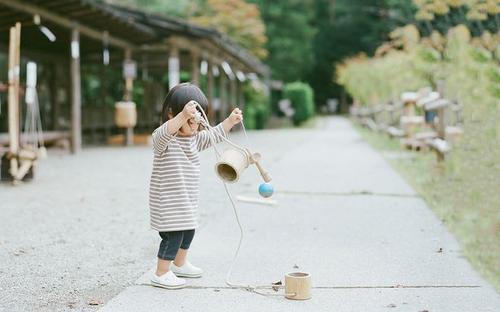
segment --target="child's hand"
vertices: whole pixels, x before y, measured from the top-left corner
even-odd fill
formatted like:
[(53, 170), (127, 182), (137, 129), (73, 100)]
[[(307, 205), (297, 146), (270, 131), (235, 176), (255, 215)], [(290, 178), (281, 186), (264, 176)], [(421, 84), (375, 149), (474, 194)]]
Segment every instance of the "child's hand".
[(238, 108), (235, 108), (231, 113), (228, 119), (231, 124), (231, 126), (233, 126), (241, 122), (243, 119), (242, 111)]
[(196, 116), (197, 108), (197, 102), (195, 101), (189, 101), (184, 107), (181, 113), (183, 117), (187, 120), (188, 120), (195, 117)]

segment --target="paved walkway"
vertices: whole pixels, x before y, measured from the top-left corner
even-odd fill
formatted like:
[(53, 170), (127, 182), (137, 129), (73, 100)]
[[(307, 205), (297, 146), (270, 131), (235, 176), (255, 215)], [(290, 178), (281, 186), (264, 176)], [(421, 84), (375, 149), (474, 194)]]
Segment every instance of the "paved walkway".
[[(102, 312), (121, 311), (386, 311), (391, 309), (413, 311), (494, 311), (500, 308), (500, 301), (497, 293), (478, 276), (461, 256), (456, 242), (426, 205), (377, 153), (367, 146), (345, 119), (331, 118), (322, 120), (318, 128), (311, 130), (268, 131), (252, 134), (250, 145), (260, 150), (264, 156), (264, 161), (275, 178), (273, 183), (278, 191), (275, 198), (280, 204), (276, 207), (270, 207), (240, 204), (239, 210), (245, 227), (245, 241), (234, 272), (234, 280), (242, 283), (265, 284), (278, 280), (295, 266), (312, 274), (314, 287), (312, 299), (304, 302), (290, 301), (280, 297), (264, 297), (239, 290), (227, 289), (223, 281), (239, 236), (228, 202), (210, 169), (212, 161), (207, 158), (202, 202), (206, 202), (204, 224), (193, 246), (192, 261), (204, 267), (207, 273), (202, 279), (189, 281), (200, 288), (170, 291), (147, 286), (149, 271), (133, 285), (108, 303)], [(234, 193), (253, 193), (259, 182), (255, 171), (250, 171), (241, 184), (231, 187)]]
[[(86, 149), (79, 157), (55, 156), (43, 163), (36, 182), (16, 189), (0, 187), (0, 197), (7, 200), (6, 217), (0, 224), (0, 283), (5, 311), (38, 310), (64, 310), (71, 306), (80, 311), (97, 309), (87, 304), (91, 300), (106, 302), (101, 312), (146, 311), (457, 311), (499, 311), (500, 301), (498, 293), (480, 277), (462, 257), (456, 240), (449, 234), (440, 221), (399, 175), (372, 149), (363, 141), (345, 118), (326, 118), (320, 120), (317, 128), (250, 132), (250, 146), (262, 153), (264, 166), (272, 173), (278, 205), (273, 207), (239, 203), (239, 212), (246, 234), (232, 278), (234, 282), (263, 285), (281, 279), (284, 274), (296, 269), (311, 272), (314, 286), (312, 299), (307, 301), (291, 301), (278, 296), (266, 297), (227, 287), (224, 281), (238, 241), (238, 229), (224, 189), (213, 173), (214, 155), (210, 150), (202, 155), (201, 226), (192, 245), (190, 260), (205, 270), (204, 278), (188, 281), (196, 288), (170, 291), (147, 286), (159, 238), (153, 231), (148, 232), (147, 183), (151, 162), (151, 148)], [(233, 193), (257, 196), (256, 190), (260, 181), (255, 168), (249, 168), (240, 183), (230, 187)], [(18, 274), (32, 275), (34, 284), (45, 283), (46, 288), (25, 286), (29, 280), (20, 281)], [(232, 138), (245, 144), (241, 133)]]

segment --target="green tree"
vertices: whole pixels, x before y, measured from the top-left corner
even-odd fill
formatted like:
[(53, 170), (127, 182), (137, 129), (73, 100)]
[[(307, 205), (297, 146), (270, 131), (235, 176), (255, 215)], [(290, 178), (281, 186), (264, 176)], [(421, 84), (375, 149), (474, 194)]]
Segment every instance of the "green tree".
[(247, 0), (257, 4), (260, 8), (262, 17), (266, 25), (266, 32), (268, 39), (266, 47), (269, 53), (266, 63), (272, 68), (272, 78), (287, 82), (303, 80), (311, 69), (313, 62), (312, 39), (315, 33), (315, 29), (312, 24), (314, 16), (314, 9), (313, 11), (314, 0), (278, 0), (274, 1), (258, 0)]
[(234, 40), (249, 50), (255, 55), (260, 58), (264, 58), (268, 55), (264, 47), (267, 40), (265, 33), (265, 26), (260, 16), (259, 8), (254, 4), (245, 2), (245, 0), (207, 0), (204, 4), (198, 5), (193, 16), (189, 18), (190, 21), (200, 25), (212, 27), (227, 35)]
[(327, 98), (339, 97), (342, 88), (338, 85), (333, 83), (334, 71), (334, 64), (349, 56), (362, 52), (372, 54), (381, 43), (387, 39), (387, 33), (397, 25), (405, 24), (413, 18), (414, 10), (410, 1), (384, 0), (360, 0), (356, 1), (346, 0), (315, 0), (315, 25), (317, 32), (313, 40), (314, 65), (307, 78), (315, 93), (316, 104), (321, 105), (325, 103)]
[(264, 46), (267, 40), (265, 33), (265, 26), (260, 16), (259, 8), (254, 4), (248, 3), (244, 0), (107, 0), (107, 2), (130, 6), (150, 12), (170, 16), (178, 17), (200, 25), (214, 28), (225, 34), (258, 57), (263, 59), (267, 56), (267, 52)]

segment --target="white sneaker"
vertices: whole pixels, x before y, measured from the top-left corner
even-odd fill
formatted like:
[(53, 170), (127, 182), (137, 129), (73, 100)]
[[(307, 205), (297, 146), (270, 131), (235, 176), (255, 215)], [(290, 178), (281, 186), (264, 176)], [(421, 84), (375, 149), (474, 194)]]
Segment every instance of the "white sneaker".
[(179, 267), (174, 264), (174, 262), (171, 262), (170, 266), (170, 270), (174, 272), (177, 276), (186, 277), (190, 278), (201, 277), (203, 270), (197, 267), (193, 266), (190, 262), (186, 260), (183, 266)]
[(155, 286), (164, 288), (169, 289), (178, 289), (182, 288), (186, 286), (186, 282), (185, 279), (179, 278), (171, 271), (171, 270), (166, 273), (160, 276), (158, 276), (154, 272), (151, 281), (152, 285)]

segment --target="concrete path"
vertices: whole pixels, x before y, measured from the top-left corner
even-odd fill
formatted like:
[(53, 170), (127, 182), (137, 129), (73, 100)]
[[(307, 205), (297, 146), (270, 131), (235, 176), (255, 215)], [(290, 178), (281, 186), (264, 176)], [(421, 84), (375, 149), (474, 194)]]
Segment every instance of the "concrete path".
[[(196, 235), (190, 253), (191, 261), (205, 270), (204, 278), (188, 281), (194, 288), (172, 291), (150, 287), (148, 283), (160, 238), (149, 227), (147, 200), (148, 183), (152, 158), (151, 147), (115, 148), (87, 148), (75, 158), (52, 150), (48, 159), (41, 163), (35, 181), (16, 187), (0, 184), (0, 311), (135, 311), (315, 311), (500, 311), (499, 294), (480, 277), (462, 257), (457, 243), (427, 206), (378, 153), (364, 142), (345, 118), (326, 118), (320, 120), (316, 129), (293, 129), (251, 132), (249, 146), (263, 154), (263, 163), (273, 176), (278, 205), (270, 207), (239, 203), (238, 209), (245, 232), (243, 244), (231, 279), (238, 283), (265, 285), (281, 279), (286, 272), (298, 270), (311, 272), (313, 280), (312, 300), (291, 301), (278, 296), (266, 297), (227, 287), (225, 278), (239, 239), (239, 231), (223, 186), (213, 172), (214, 154), (210, 150), (202, 154), (202, 177), (200, 195), (201, 226)], [(258, 197), (257, 188), (261, 182), (255, 168), (249, 168), (239, 183), (230, 186), (232, 193)], [(231, 137), (245, 145), (245, 138), (239, 133)]]
[[(256, 285), (267, 285), (282, 278), (285, 273), (295, 270), (311, 272), (313, 280), (313, 299), (302, 302), (287, 300), (279, 296), (268, 297), (226, 287), (225, 277), (238, 241), (238, 230), (228, 201), (212, 171), (213, 153), (203, 155), (203, 184), (201, 197), (203, 220), (192, 247), (191, 261), (205, 269), (206, 273), (202, 279), (189, 280), (189, 284), (197, 288), (169, 291), (149, 286), (150, 271), (139, 278), (135, 285), (131, 286), (107, 303), (102, 312), (129, 311), (387, 311), (500, 311), (500, 300), (497, 292), (480, 278), (460, 254), (458, 244), (432, 212), (399, 175), (393, 171), (380, 155), (363, 142), (347, 120), (339, 118), (322, 119), (316, 129), (298, 129), (250, 133), (249, 145), (263, 154), (265, 164), (274, 177), (273, 183), (277, 191), (275, 198), (280, 205), (271, 207), (240, 203), (238, 209), (245, 231), (243, 245), (232, 276), (233, 282)], [(250, 168), (240, 183), (231, 187), (233, 194), (255, 195), (260, 182), (254, 168)], [(234, 139), (246, 143), (241, 134)]]

